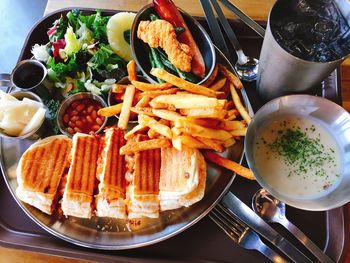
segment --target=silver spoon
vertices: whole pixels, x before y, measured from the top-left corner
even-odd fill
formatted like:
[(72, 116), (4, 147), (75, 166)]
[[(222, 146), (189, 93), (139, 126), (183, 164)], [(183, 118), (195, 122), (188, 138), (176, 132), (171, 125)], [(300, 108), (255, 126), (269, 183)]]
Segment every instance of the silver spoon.
[(267, 222), (272, 223), (279, 223), (292, 233), (315, 257), (322, 262), (334, 262), (328, 256), (324, 254), (322, 250), (318, 247), (299, 229), (286, 218), (285, 214), (286, 208), (285, 204), (271, 195), (268, 191), (264, 189), (259, 189), (254, 195), (252, 199), (252, 207), (255, 212)]
[(243, 51), (237, 38), (224, 14), (216, 0), (210, 0), (217, 14), (219, 20), (227, 35), (230, 42), (234, 48), (236, 52), (238, 58), (237, 62), (235, 66), (238, 76), (243, 80), (248, 81), (253, 81), (257, 79), (259, 61), (256, 58), (252, 58), (245, 55)]

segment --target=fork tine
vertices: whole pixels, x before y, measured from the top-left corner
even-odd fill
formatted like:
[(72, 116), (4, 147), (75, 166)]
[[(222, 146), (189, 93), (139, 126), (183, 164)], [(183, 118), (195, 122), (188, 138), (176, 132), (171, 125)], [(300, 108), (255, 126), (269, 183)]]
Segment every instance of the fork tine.
[(226, 225), (232, 229), (232, 231), (236, 231), (234, 232), (240, 237), (244, 230), (244, 228), (243, 228), (232, 219), (234, 218), (227, 216), (227, 215), (222, 209), (215, 207), (213, 210), (215, 209), (215, 212), (220, 216), (222, 220), (226, 222)]
[(209, 215), (209, 216), (214, 222), (215, 223), (231, 238), (234, 242), (238, 244), (239, 236), (234, 230), (227, 225), (225, 221), (222, 220), (221, 216), (216, 213), (213, 209)]
[(248, 226), (239, 219), (229, 212), (221, 203), (217, 204), (216, 209), (220, 210), (224, 215), (227, 219), (227, 220), (231, 222), (231, 223), (236, 225), (236, 228), (238, 228), (243, 232)]

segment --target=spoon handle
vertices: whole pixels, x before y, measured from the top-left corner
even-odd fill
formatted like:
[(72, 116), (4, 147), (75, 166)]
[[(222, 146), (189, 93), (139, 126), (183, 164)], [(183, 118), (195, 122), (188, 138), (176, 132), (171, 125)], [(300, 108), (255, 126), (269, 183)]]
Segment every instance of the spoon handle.
[(283, 218), (279, 220), (280, 225), (281, 224), (299, 240), (320, 262), (328, 262), (326, 263), (334, 262), (327, 255), (323, 253), (323, 251), (310, 240), (302, 231), (293, 224), (286, 218)]

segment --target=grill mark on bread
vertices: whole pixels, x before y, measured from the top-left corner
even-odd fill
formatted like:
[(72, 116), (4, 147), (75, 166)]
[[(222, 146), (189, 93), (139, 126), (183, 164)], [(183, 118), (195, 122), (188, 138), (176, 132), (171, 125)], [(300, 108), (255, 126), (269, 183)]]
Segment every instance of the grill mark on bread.
[(90, 161), (92, 165), (91, 169), (89, 170), (89, 174), (87, 188), (86, 188), (89, 193), (93, 194), (94, 187), (95, 183), (95, 176), (96, 172), (98, 155), (99, 143), (99, 138), (94, 136), (95, 137), (90, 137), (91, 141), (90, 139), (92, 150), (90, 156)]
[(62, 144), (58, 143), (56, 139), (54, 143), (55, 148), (52, 148), (56, 151), (55, 152), (54, 158), (50, 160), (50, 162), (52, 174), (50, 176), (50, 168), (48, 167), (45, 175), (45, 179), (47, 178), (48, 180), (46, 184), (45, 182), (45, 187), (48, 187), (47, 191), (50, 193), (54, 193), (56, 190), (60, 180), (61, 179), (60, 174), (62, 174), (63, 173), (58, 174), (56, 170), (57, 168), (58, 163), (60, 166), (58, 167), (59, 171), (62, 171), (61, 166), (63, 165), (61, 159), (63, 153), (64, 156), (64, 152), (61, 152)]
[(84, 141), (84, 147), (83, 156), (80, 160), (82, 164), (82, 170), (81, 168), (82, 174), (80, 175), (79, 182), (80, 180), (79, 188), (77, 188), (77, 190), (81, 190), (83, 192), (89, 193), (89, 185), (88, 185), (90, 180), (89, 175), (90, 177), (90, 172), (93, 168), (92, 151), (93, 147), (93, 143), (91, 138), (87, 137)]
[(158, 195), (159, 190), (160, 172), (161, 160), (161, 156), (160, 149), (155, 149), (155, 173), (154, 171), (155, 179), (155, 183), (153, 184), (154, 188), (154, 193), (157, 193)]

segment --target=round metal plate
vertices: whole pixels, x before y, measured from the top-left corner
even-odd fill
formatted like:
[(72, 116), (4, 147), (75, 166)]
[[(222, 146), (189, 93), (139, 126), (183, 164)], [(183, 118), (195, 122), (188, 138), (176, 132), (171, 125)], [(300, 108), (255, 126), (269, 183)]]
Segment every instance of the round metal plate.
[[(17, 164), (23, 153), (35, 141), (27, 140), (17, 140), (1, 138), (0, 153), (1, 168), (9, 189), (15, 199), (20, 206), (31, 219), (44, 229), (57, 237), (80, 246), (97, 249), (116, 250), (135, 248), (156, 243), (171, 237), (185, 230), (197, 222), (207, 214), (212, 209), (222, 196), (228, 189), (233, 181), (234, 177), (232, 173), (222, 171), (217, 167), (207, 164), (207, 176), (205, 196), (201, 201), (187, 208), (183, 208), (160, 213), (160, 217), (156, 219), (144, 219), (128, 221), (108, 218), (93, 217), (90, 219), (83, 219), (72, 217), (67, 218), (58, 213), (48, 216), (37, 209), (18, 200), (15, 193), (17, 187), (16, 172)], [(243, 140), (240, 140), (222, 155), (239, 162), (243, 154)], [(220, 51), (216, 48), (218, 63), (222, 63), (234, 71), (231, 65)], [(247, 105), (246, 97), (242, 97)]]

